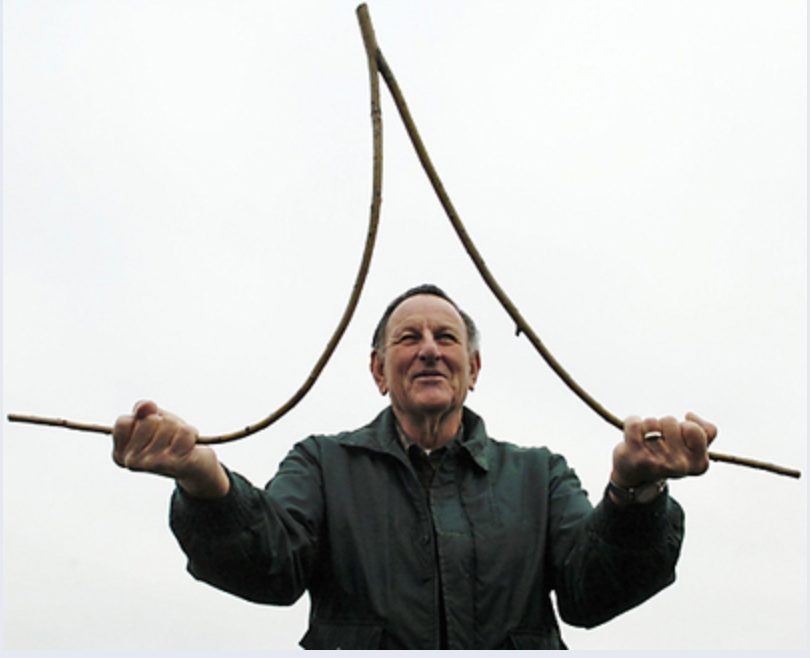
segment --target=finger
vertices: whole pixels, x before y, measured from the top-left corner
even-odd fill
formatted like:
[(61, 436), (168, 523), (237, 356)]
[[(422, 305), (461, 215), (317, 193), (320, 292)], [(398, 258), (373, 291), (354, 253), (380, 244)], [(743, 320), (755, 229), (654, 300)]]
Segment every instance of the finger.
[(159, 410), (159, 414), (161, 418), (161, 426), (160, 435), (155, 437), (155, 442), (159, 442), (161, 446), (166, 449), (170, 449), (174, 454), (183, 454), (191, 450), (196, 444), (198, 432), (194, 427), (188, 424), (179, 417), (167, 411)]
[(624, 432), (624, 440), (615, 447), (613, 455), (613, 469), (611, 475), (614, 482), (620, 486), (635, 486), (641, 482), (647, 481), (654, 476), (658, 458), (648, 447), (648, 443), (644, 439), (645, 432), (656, 429), (659, 423), (654, 419), (647, 419), (643, 420), (638, 416), (630, 416), (623, 422)]
[(681, 430), (681, 423), (674, 416), (668, 416), (660, 419), (659, 423), (663, 437), (659, 444), (659, 464), (662, 469), (661, 476), (672, 477), (679, 477), (687, 472), (689, 468), (689, 460)]
[(664, 439), (675, 445), (682, 440), (681, 437), (681, 430), (679, 421), (674, 417), (668, 416), (660, 419), (659, 424)]
[(645, 432), (643, 444), (643, 462), (649, 477), (656, 479), (667, 476), (669, 469), (669, 465), (672, 461), (672, 454), (677, 451), (680, 440), (678, 421), (670, 416), (659, 419), (649, 418), (644, 421)]
[(643, 440), (644, 429), (642, 419), (638, 416), (633, 415), (626, 418), (623, 423), (624, 435), (625, 441), (631, 444), (640, 445)]
[(113, 460), (120, 466), (125, 467), (128, 460), (128, 455), (140, 449), (144, 437), (143, 434), (144, 428), (139, 428), (137, 435), (135, 432), (141, 421), (149, 416), (160, 412), (155, 402), (142, 400), (136, 403), (131, 414), (122, 415), (117, 419), (113, 428)]
[(181, 418), (170, 412), (163, 410), (159, 409), (158, 412), (159, 415), (167, 420), (175, 423), (178, 425), (186, 425), (185, 421)]
[(134, 423), (130, 438), (122, 452), (122, 457), (125, 467), (134, 470), (139, 470), (137, 460), (139, 455), (143, 453), (153, 441), (161, 421), (161, 417), (156, 414), (152, 414), (140, 420), (136, 419)]
[(151, 434), (148, 441), (141, 446), (140, 452), (150, 451), (157, 453), (167, 448), (171, 443), (177, 428), (177, 424), (163, 417), (153, 413), (148, 419), (154, 423), (150, 426)]
[(686, 413), (686, 419), (700, 425), (707, 435), (707, 443), (710, 444), (716, 437), (718, 433), (718, 428), (713, 424), (703, 419), (693, 412)]
[(113, 459), (116, 464), (123, 467), (123, 453), (130, 440), (135, 418), (132, 414), (121, 415), (117, 418), (113, 427)]
[(150, 400), (141, 400), (134, 405), (133, 414), (136, 419), (142, 419), (153, 414), (159, 414), (160, 410), (157, 404)]
[(175, 456), (184, 456), (193, 450), (197, 444), (198, 432), (196, 428), (185, 423), (180, 423), (177, 428), (170, 448)]
[(171, 464), (167, 456), (171, 451), (171, 447), (174, 442), (180, 426), (174, 421), (152, 414), (149, 419), (156, 419), (148, 443), (141, 444), (137, 449), (129, 453), (127, 466), (133, 470), (148, 471), (164, 474), (171, 472)]
[(147, 471), (167, 476), (176, 477), (195, 448), (197, 441), (197, 430), (170, 413), (160, 411), (160, 414), (152, 414), (140, 422), (142, 429), (135, 427), (136, 440), (132, 443), (132, 448), (125, 456), (126, 466), (132, 470)]
[(647, 418), (642, 422), (643, 436), (644, 441), (649, 443), (653, 441), (660, 440), (663, 436), (663, 428), (659, 419), (650, 417), (652, 418)]
[(702, 426), (692, 421), (684, 421), (681, 426), (682, 434), (689, 462), (689, 474), (694, 475), (698, 475), (703, 473), (709, 468), (709, 462), (707, 450), (708, 444), (708, 437), (706, 432)]

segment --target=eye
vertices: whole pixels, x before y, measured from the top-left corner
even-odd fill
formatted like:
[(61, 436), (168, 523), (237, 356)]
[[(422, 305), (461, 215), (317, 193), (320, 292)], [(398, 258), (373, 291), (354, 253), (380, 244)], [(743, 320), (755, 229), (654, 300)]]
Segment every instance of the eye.
[(444, 344), (458, 344), (459, 340), (458, 336), (452, 332), (447, 331), (443, 332), (439, 332), (436, 336), (436, 339), (440, 342)]
[(411, 344), (415, 343), (419, 341), (419, 335), (413, 332), (405, 332), (398, 337), (395, 342), (398, 344)]

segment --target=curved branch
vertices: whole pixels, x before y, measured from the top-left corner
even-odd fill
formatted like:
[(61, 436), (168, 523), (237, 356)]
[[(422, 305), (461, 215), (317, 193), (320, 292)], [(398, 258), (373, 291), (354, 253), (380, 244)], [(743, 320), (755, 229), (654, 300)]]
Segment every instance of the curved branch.
[[(376, 58), (377, 47), (375, 37), (365, 6), (360, 6), (358, 12), (368, 63), (371, 97), (371, 114), (373, 133), (373, 160), (372, 197), (368, 230), (362, 259), (348, 304), (339, 323), (326, 347), (306, 380), (287, 402), (262, 420), (232, 433), (207, 437), (198, 437), (197, 441), (202, 444), (220, 444), (235, 441), (256, 433), (270, 426), (297, 405), (310, 390), (330, 359), (351, 320), (359, 300), (368, 272), (375, 244), (380, 215), (382, 178), (382, 125), (379, 88), (379, 79)], [(9, 421), (53, 426), (88, 432), (112, 434), (112, 427), (37, 416), (8, 414)]]
[(607, 422), (620, 429), (624, 426), (620, 419), (608, 411), (583, 389), (567, 372), (544, 345), (494, 278), (466, 230), (451, 201), (429, 157), (411, 116), (403, 95), (391, 70), (380, 51), (377, 55), (379, 69), (390, 91), (420, 161), (453, 227), (480, 274), (490, 289), (516, 324), (518, 334), (524, 333), (532, 344), (548, 364), (570, 389)]
[(372, 195), (369, 224), (363, 255), (349, 301), (340, 322), (321, 356), (305, 382), (288, 401), (277, 410), (264, 419), (239, 431), (219, 436), (198, 438), (198, 442), (208, 444), (217, 444), (234, 441), (251, 435), (268, 427), (297, 405), (310, 390), (328, 362), (349, 324), (359, 301), (368, 272), (376, 240), (382, 197), (382, 118), (379, 93), (379, 78), (375, 55), (377, 48), (375, 36), (370, 21), (360, 21), (361, 30), (367, 56), (371, 97), (371, 114), (373, 133), (373, 166)]
[(296, 406), (312, 387), (331, 357), (350, 322), (359, 301), (368, 272), (376, 240), (382, 197), (382, 117), (379, 92), (379, 78), (375, 54), (377, 50), (376, 40), (370, 21), (360, 21), (362, 34), (367, 57), (371, 95), (371, 114), (373, 134), (373, 161), (372, 194), (369, 223), (363, 255), (349, 301), (340, 321), (324, 351), (306, 381), (284, 405), (264, 419), (239, 431), (214, 437), (199, 437), (197, 442), (207, 444), (218, 444), (238, 440), (267, 428)]
[[(517, 335), (523, 333), (552, 369), (575, 394), (608, 423), (619, 429), (624, 429), (623, 421), (606, 409), (581, 387), (553, 356), (523, 317), (495, 279), (469, 236), (444, 187), (428, 155), (398, 84), (381, 51), (377, 50), (377, 61), (379, 69), (386, 83), (422, 166), (448, 217), (459, 238), (482, 278), (515, 323)], [(800, 477), (800, 471), (758, 461), (709, 451), (709, 458), (713, 460), (742, 465), (796, 478)]]

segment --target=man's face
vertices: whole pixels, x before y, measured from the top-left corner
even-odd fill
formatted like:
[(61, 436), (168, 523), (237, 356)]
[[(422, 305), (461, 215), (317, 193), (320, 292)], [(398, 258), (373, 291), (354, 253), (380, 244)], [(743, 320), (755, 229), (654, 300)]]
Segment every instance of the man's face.
[(415, 295), (402, 302), (391, 315), (386, 326), (383, 351), (373, 351), (371, 369), (381, 393), (390, 395), (392, 405), (397, 413), (420, 417), (426, 415), (445, 414), (461, 409), (468, 390), (472, 390), (480, 368), (480, 353), (470, 354), (466, 327), (458, 311), (447, 301), (434, 295)]

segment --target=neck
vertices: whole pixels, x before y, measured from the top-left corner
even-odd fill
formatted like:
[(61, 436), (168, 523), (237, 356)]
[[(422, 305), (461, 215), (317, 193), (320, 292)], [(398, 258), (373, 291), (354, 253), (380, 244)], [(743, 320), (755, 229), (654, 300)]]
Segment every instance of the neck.
[(456, 436), (461, 425), (462, 417), (462, 409), (455, 410), (450, 414), (421, 415), (417, 417), (399, 413), (395, 407), (394, 412), (401, 428), (410, 441), (427, 450), (434, 450), (450, 443)]

